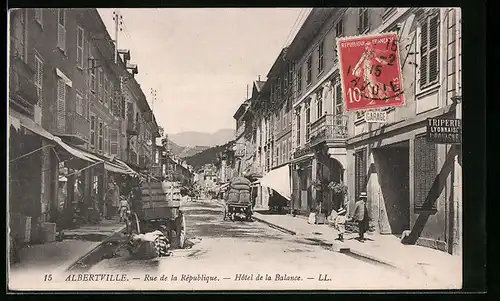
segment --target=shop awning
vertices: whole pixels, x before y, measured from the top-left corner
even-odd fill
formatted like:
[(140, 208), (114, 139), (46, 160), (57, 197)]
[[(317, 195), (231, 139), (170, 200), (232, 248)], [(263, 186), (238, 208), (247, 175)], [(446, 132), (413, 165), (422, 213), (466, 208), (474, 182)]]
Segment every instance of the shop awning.
[(67, 147), (71, 148), (76, 151), (80, 152), (89, 159), (94, 161), (95, 162), (104, 162), (104, 166), (105, 170), (112, 172), (124, 174), (135, 174), (135, 172), (129, 168), (126, 167), (121, 164), (117, 163), (111, 162), (111, 160), (117, 160), (115, 159), (108, 159), (89, 152), (85, 150), (79, 149), (75, 147), (69, 146)]
[(290, 176), (289, 167), (290, 166), (286, 165), (271, 171), (264, 176), (260, 181), (261, 186), (267, 187), (273, 189), (281, 195), (288, 200), (291, 200)]
[(137, 174), (137, 172), (124, 162), (123, 161), (116, 158), (114, 158), (113, 161), (113, 163), (115, 163), (120, 166), (127, 170), (129, 173), (130, 174)]
[(314, 154), (308, 154), (303, 156), (302, 156), (298, 158), (294, 159), (291, 162), (290, 160), (290, 164), (293, 164), (308, 160), (314, 157)]
[(60, 147), (75, 157), (89, 162), (94, 163), (95, 161), (89, 158), (84, 154), (78, 150), (73, 148), (65, 143), (58, 137), (53, 135), (47, 131), (42, 127), (26, 116), (25, 116), (12, 110), (9, 113), (9, 119), (13, 119), (10, 122), (14, 124), (19, 124), (25, 128), (38, 135), (49, 140), (53, 141)]

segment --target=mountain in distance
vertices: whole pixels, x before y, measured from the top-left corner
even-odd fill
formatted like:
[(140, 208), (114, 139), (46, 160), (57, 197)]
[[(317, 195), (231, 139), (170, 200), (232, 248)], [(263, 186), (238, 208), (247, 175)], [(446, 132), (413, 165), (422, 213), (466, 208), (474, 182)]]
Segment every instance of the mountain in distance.
[(208, 146), (197, 146), (191, 147), (181, 146), (177, 144), (169, 139), (169, 146), (172, 153), (179, 157), (183, 158), (192, 156), (202, 151), (211, 148)]
[(223, 145), (234, 138), (234, 129), (221, 129), (214, 133), (210, 133), (191, 131), (182, 132), (175, 134), (169, 135), (169, 139), (177, 145), (179, 146), (188, 147), (192, 148), (202, 146), (213, 147), (219, 145)]
[(219, 145), (212, 147), (195, 154), (191, 156), (183, 158), (185, 159), (188, 164), (192, 166), (197, 170), (201, 168), (206, 164), (210, 164), (214, 162), (217, 158), (217, 155), (223, 151), (226, 147), (226, 145)]

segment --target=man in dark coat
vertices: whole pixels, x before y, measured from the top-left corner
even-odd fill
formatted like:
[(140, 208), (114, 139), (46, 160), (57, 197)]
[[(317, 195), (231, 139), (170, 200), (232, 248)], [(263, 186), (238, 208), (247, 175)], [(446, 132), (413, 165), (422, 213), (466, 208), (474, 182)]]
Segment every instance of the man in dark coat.
[(359, 198), (360, 199), (356, 202), (354, 211), (353, 216), (348, 220), (353, 220), (357, 222), (358, 223), (359, 231), (359, 241), (364, 242), (365, 238), (364, 239), (364, 234), (368, 231), (369, 227), (369, 221), (368, 210), (366, 205), (367, 199), (367, 193), (365, 192), (361, 192)]

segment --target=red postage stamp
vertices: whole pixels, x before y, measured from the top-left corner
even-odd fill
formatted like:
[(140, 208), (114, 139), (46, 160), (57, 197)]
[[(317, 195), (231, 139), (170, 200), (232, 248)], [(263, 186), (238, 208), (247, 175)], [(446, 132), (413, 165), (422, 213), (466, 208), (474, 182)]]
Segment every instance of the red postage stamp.
[(339, 39), (337, 43), (339, 54), (340, 71), (344, 97), (347, 111), (354, 111), (390, 107), (396, 107), (403, 106), (405, 102), (404, 95), (400, 62), (398, 39), (397, 34), (393, 33), (384, 34), (349, 37)]

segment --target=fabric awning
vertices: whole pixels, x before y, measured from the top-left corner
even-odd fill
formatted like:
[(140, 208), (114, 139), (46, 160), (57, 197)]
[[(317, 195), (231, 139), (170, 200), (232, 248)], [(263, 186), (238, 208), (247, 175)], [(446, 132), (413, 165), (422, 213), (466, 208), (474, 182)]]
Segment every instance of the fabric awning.
[(116, 158), (115, 159), (114, 157), (113, 162), (127, 170), (129, 173), (130, 174), (136, 174), (138, 173), (134, 170), (128, 165), (123, 161)]
[(9, 118), (14, 119), (14, 120), (10, 122), (18, 123), (25, 128), (38, 135), (49, 140), (53, 141), (60, 147), (75, 157), (93, 163), (96, 162), (86, 156), (81, 152), (73, 148), (65, 143), (58, 137), (53, 135), (47, 131), (41, 126), (36, 123), (28, 117), (16, 112), (12, 110), (9, 113)]
[(67, 146), (71, 148), (76, 151), (81, 153), (89, 159), (94, 161), (95, 162), (104, 162), (104, 166), (105, 170), (116, 173), (127, 174), (135, 174), (135, 172), (129, 168), (128, 168), (122, 165), (126, 163), (121, 164), (109, 161), (112, 160), (118, 160), (116, 159), (108, 159), (102, 158), (85, 150), (74, 148), (76, 147)]
[(291, 200), (290, 176), (289, 165), (286, 165), (271, 171), (264, 176), (260, 181), (261, 186), (267, 187), (273, 189), (281, 195), (288, 200)]

